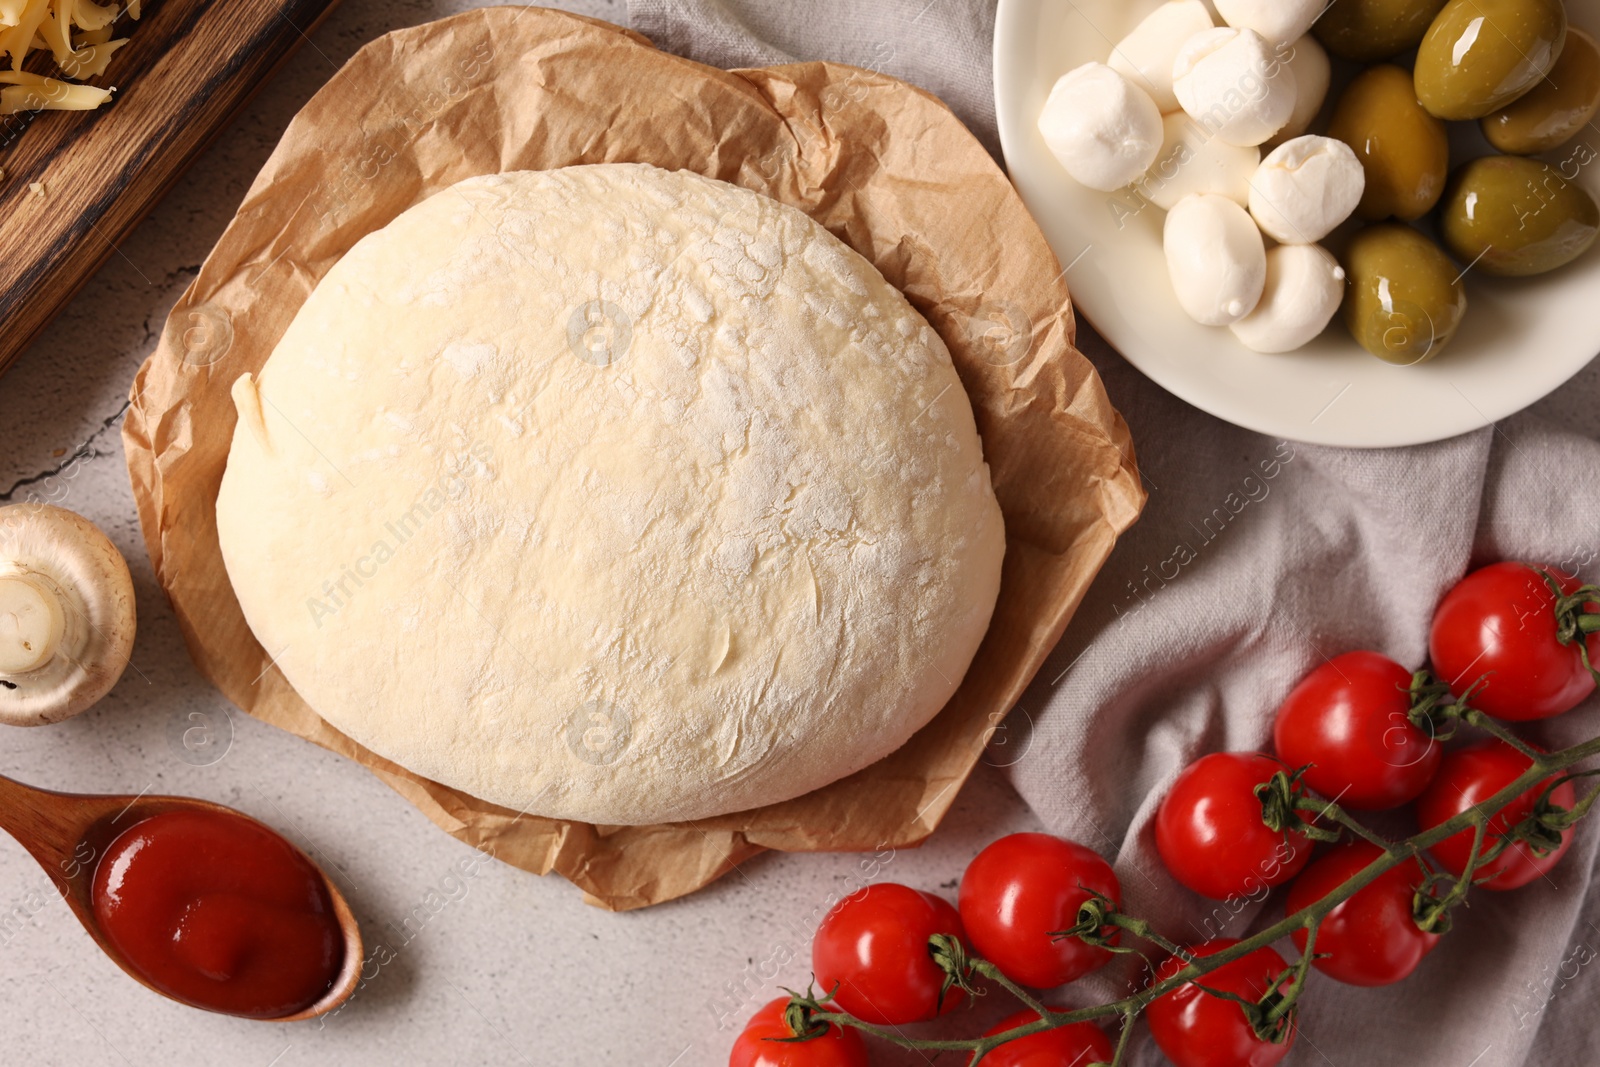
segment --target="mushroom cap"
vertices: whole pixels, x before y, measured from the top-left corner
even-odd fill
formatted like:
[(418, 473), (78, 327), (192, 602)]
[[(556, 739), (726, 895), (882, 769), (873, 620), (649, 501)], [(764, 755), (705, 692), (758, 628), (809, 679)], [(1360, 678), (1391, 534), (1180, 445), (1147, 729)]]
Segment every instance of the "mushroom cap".
[(0, 578), (21, 578), (47, 599), (54, 594), (64, 621), (54, 655), (38, 669), (16, 674), (0, 674), (0, 724), (32, 726), (60, 721), (82, 712), (102, 698), (117, 683), (129, 661), (136, 630), (136, 615), (131, 575), (121, 553), (93, 523), (70, 511), (48, 504), (26, 503), (0, 507)]

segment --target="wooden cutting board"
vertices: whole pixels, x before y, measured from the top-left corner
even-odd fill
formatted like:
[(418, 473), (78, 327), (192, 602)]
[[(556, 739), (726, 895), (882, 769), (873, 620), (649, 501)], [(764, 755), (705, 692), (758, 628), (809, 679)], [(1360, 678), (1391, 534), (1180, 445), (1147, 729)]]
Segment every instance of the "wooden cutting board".
[[(118, 19), (115, 36), (130, 38), (95, 84), (118, 88), (113, 101), (94, 112), (44, 112), (23, 116), (0, 116), (0, 250), (0, 374), (46, 326), (223, 127), (334, 7), (338, 0), (146, 0), (141, 20)], [(48, 62), (37, 66), (39, 73), (52, 73)], [(37, 52), (27, 67), (35, 70)]]

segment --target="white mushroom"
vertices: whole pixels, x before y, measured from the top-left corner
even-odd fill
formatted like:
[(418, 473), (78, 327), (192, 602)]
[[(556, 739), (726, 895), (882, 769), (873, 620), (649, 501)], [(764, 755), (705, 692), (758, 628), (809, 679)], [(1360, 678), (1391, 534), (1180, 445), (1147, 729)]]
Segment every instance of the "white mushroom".
[(132, 581), (126, 562), (106, 536), (89, 521), (69, 511), (42, 503), (0, 507), (0, 724), (40, 725), (64, 720), (90, 707), (112, 688), (128, 663), (136, 628)]

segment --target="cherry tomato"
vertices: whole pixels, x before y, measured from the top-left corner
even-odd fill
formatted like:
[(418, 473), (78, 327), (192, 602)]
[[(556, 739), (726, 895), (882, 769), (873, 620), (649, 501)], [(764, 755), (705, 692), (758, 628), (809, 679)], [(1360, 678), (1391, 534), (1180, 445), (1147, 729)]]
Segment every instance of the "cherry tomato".
[(1051, 988), (1074, 980), (1105, 964), (1113, 955), (1105, 948), (1093, 947), (1076, 938), (1052, 939), (1050, 935), (1076, 925), (1080, 906), (1096, 892), (1120, 906), (1120, 885), (1109, 864), (1094, 851), (1058, 837), (1040, 833), (1017, 833), (999, 839), (982, 850), (963, 874), (958, 899), (963, 928), (977, 952), (1015, 982), (1039, 988)]
[[(1439, 935), (1420, 930), (1413, 917), (1414, 896), (1427, 874), (1421, 863), (1413, 859), (1390, 870), (1333, 909), (1320, 924), (1313, 951), (1321, 957), (1312, 965), (1336, 980), (1356, 986), (1379, 986), (1393, 984), (1409, 976), (1438, 942)], [(1357, 839), (1339, 845), (1313, 863), (1291, 884), (1285, 905), (1291, 914), (1315, 904), (1383, 855), (1378, 845)], [(1304, 928), (1293, 935), (1294, 944), (1303, 954), (1308, 939)]]
[[(1472, 695), (1471, 704), (1491, 716), (1512, 721), (1543, 719), (1569, 711), (1595, 690), (1594, 678), (1584, 666), (1577, 641), (1565, 647), (1557, 640), (1556, 598), (1537, 570), (1517, 562), (1492, 564), (1468, 575), (1447, 594), (1434, 616), (1430, 638), (1431, 657), (1436, 672), (1459, 696), (1480, 677), (1486, 683)], [(1568, 596), (1581, 588), (1581, 582), (1551, 567), (1541, 567)], [(1586, 637), (1590, 660), (1600, 666), (1600, 633)], [(1584, 606), (1585, 613), (1600, 613), (1600, 604), (1590, 602)]]
[(1407, 804), (1421, 794), (1435, 773), (1443, 750), (1430, 734), (1407, 718), (1412, 704), (1409, 689), (1412, 673), (1391, 659), (1372, 652), (1351, 652), (1332, 659), (1310, 673), (1289, 695), (1278, 712), (1273, 735), (1277, 754), (1293, 768), (1308, 766), (1301, 780), (1320, 794), (1350, 809), (1381, 810)]
[(770, 1002), (752, 1017), (735, 1043), (730, 1056), (729, 1067), (867, 1067), (869, 1060), (865, 1042), (855, 1030), (832, 1026), (824, 1036), (801, 1042), (786, 1041), (795, 1036), (785, 1021), (788, 998), (781, 998)]
[(1183, 885), (1209, 898), (1224, 900), (1287, 882), (1305, 866), (1311, 855), (1310, 841), (1300, 832), (1274, 832), (1264, 824), (1262, 802), (1253, 790), (1287, 767), (1277, 759), (1260, 753), (1213, 753), (1198, 760), (1182, 772), (1159, 807), (1156, 819), (1156, 842), (1159, 855), (1171, 874)]
[[(1145, 1014), (1156, 1044), (1177, 1067), (1272, 1067), (1280, 1062), (1292, 1048), (1298, 1030), (1292, 1025), (1284, 1042), (1276, 1043), (1256, 1036), (1240, 1004), (1206, 993), (1195, 985), (1186, 983), (1152, 1001)], [(1262, 997), (1287, 966), (1281, 955), (1267, 946), (1207, 974), (1200, 980), (1206, 987), (1254, 1001)], [(1239, 943), (1235, 939), (1213, 939), (1190, 950), (1198, 958), (1218, 952)], [(1155, 974), (1158, 983), (1184, 968), (1186, 962), (1175, 956), (1164, 961)], [(1279, 988), (1287, 991), (1292, 981)]]
[[(1447, 753), (1437, 778), (1417, 803), (1418, 823), (1426, 832), (1504, 789), (1533, 764), (1529, 758), (1499, 740), (1491, 739)], [(1565, 832), (1558, 848), (1540, 857), (1526, 842), (1515, 842), (1491, 863), (1479, 867), (1474, 876), (1487, 889), (1507, 890), (1521, 887), (1552, 870), (1571, 845), (1572, 833)], [(1519, 796), (1500, 813), (1489, 819), (1484, 849), (1530, 814), (1551, 779), (1546, 779)], [(1471, 852), (1473, 833), (1467, 829), (1436, 845), (1430, 850), (1442, 867), (1458, 875), (1464, 871)], [(1575, 802), (1575, 791), (1570, 781), (1557, 787), (1550, 796), (1550, 803), (1570, 811)]]
[(962, 926), (956, 909), (944, 899), (895, 883), (881, 883), (868, 886), (839, 902), (821, 922), (812, 945), (813, 972), (820, 991), (836, 991), (838, 1008), (861, 1020), (880, 1025), (899, 1025), (931, 1019), (960, 1005), (965, 992), (954, 986), (939, 1000), (946, 973), (929, 956), (929, 937), (940, 933), (963, 938)]
[[(1085, 1067), (1093, 1063), (1110, 1063), (1114, 1056), (1114, 1047), (1104, 1031), (1092, 1023), (1080, 1022), (1021, 1038), (1000, 1046), (977, 1061), (969, 1057), (968, 1064), (981, 1063), (982, 1067)], [(1040, 1017), (1031, 1010), (1024, 1010), (1009, 1017), (986, 1032), (985, 1036), (997, 1035), (1035, 1021)], [(1057, 1012), (1065, 1009), (1051, 1008)]]

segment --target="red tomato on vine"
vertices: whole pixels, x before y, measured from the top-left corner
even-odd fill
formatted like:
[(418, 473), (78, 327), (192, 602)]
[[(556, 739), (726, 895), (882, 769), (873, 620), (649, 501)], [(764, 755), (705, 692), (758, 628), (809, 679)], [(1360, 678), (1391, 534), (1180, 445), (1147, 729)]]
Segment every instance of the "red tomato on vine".
[(1287, 768), (1281, 761), (1261, 753), (1213, 753), (1198, 760), (1182, 772), (1159, 807), (1156, 819), (1156, 842), (1159, 855), (1170, 873), (1181, 883), (1204, 896), (1220, 900), (1243, 896), (1289, 881), (1306, 865), (1311, 855), (1310, 839), (1296, 830), (1276, 831), (1265, 825), (1262, 800), (1255, 791)]
[(1316, 668), (1290, 693), (1278, 711), (1274, 731), (1276, 753), (1293, 768), (1306, 767), (1302, 780), (1319, 794), (1353, 810), (1383, 810), (1412, 802), (1427, 786), (1437, 769), (1443, 751), (1428, 728), (1420, 727), (1410, 720), (1412, 673), (1393, 660), (1373, 652), (1359, 651), (1340, 655)]
[(1468, 575), (1447, 594), (1435, 613), (1430, 638), (1430, 652), (1435, 671), (1459, 697), (1481, 680), (1468, 702), (1490, 716), (1510, 721), (1540, 720), (1569, 711), (1596, 690), (1593, 666), (1600, 658), (1600, 591), (1554, 569), (1509, 562), (1490, 565)]
[(944, 899), (895, 883), (870, 885), (839, 902), (824, 918), (815, 935), (812, 952), (814, 979), (823, 993), (833, 992), (839, 1009), (866, 1022), (882, 1025), (901, 1025), (931, 1019), (960, 1005), (966, 993), (957, 986), (945, 990), (946, 972), (935, 963), (929, 951), (929, 938), (936, 933), (964, 939), (958, 911)]
[[(1157, 1045), (1177, 1067), (1274, 1067), (1290, 1052), (1297, 1034), (1292, 1015), (1282, 1026), (1282, 1040), (1275, 1041), (1257, 1034), (1240, 1003), (1204, 992), (1197, 984), (1186, 983), (1154, 1000), (1146, 1010), (1147, 1021)], [(1202, 977), (1198, 982), (1211, 989), (1237, 996), (1253, 1002), (1263, 998), (1288, 965), (1271, 947), (1263, 947)], [(1202, 957), (1220, 952), (1240, 942), (1230, 939), (1214, 939), (1191, 949), (1191, 956)], [(1156, 971), (1157, 983), (1173, 976), (1187, 964), (1176, 955), (1165, 960)], [(1279, 993), (1292, 988), (1292, 979), (1279, 985)]]
[[(1091, 1022), (1080, 1022), (1016, 1039), (1001, 1046), (979, 1059), (968, 1058), (968, 1065), (978, 1064), (982, 1067), (1085, 1067), (1093, 1063), (1110, 1063), (1115, 1055), (1112, 1043), (1103, 1030)], [(997, 1035), (1036, 1021), (1040, 1017), (1031, 1010), (1024, 1010), (1009, 1017), (986, 1032), (985, 1036)]]
[[(1332, 909), (1320, 924), (1313, 950), (1319, 957), (1312, 966), (1340, 982), (1360, 986), (1390, 985), (1409, 976), (1437, 943), (1440, 935), (1422, 930), (1414, 918), (1414, 897), (1428, 875), (1420, 863), (1413, 859), (1390, 870)], [(1285, 909), (1292, 914), (1318, 903), (1384, 854), (1382, 848), (1358, 838), (1339, 845), (1307, 867), (1290, 886)], [(1297, 949), (1304, 953), (1309, 936), (1303, 928), (1292, 935)]]
[[(1534, 764), (1529, 757), (1498, 740), (1490, 739), (1447, 753), (1432, 787), (1417, 801), (1418, 823), (1425, 832), (1501, 792)], [(1571, 830), (1546, 830), (1537, 845), (1521, 840), (1510, 845), (1499, 857), (1477, 868), (1473, 877), (1485, 888), (1496, 890), (1518, 889), (1553, 870), (1572, 843)], [(1533, 786), (1488, 820), (1484, 849), (1534, 814), (1540, 797), (1555, 779), (1554, 775)], [(1472, 850), (1473, 832), (1466, 829), (1429, 849), (1442, 867), (1459, 876), (1465, 871)], [(1572, 782), (1564, 782), (1551, 790), (1546, 804), (1571, 812), (1577, 797)]]
[(786, 1022), (785, 1013), (789, 1002), (787, 998), (780, 998), (767, 1004), (753, 1016), (735, 1043), (729, 1061), (729, 1067), (867, 1067), (869, 1059), (865, 1043), (859, 1034), (851, 1029), (828, 1025), (824, 1035), (803, 1041), (789, 1040), (796, 1036)]
[(1074, 937), (1054, 938), (1050, 935), (1076, 926), (1080, 907), (1095, 894), (1109, 899), (1115, 908), (1121, 905), (1120, 885), (1110, 865), (1098, 853), (1068, 840), (1042, 833), (1016, 833), (999, 839), (982, 850), (963, 874), (958, 899), (962, 925), (975, 950), (1014, 982), (1038, 988), (1052, 988), (1077, 979), (1109, 961), (1112, 952)]

